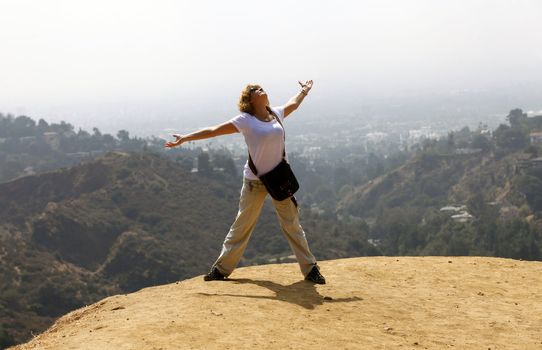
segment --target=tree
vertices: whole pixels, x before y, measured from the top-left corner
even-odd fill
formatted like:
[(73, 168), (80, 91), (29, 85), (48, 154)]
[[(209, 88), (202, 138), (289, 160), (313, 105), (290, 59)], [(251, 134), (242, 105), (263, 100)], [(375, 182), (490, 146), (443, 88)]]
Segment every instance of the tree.
[(48, 131), (49, 127), (49, 124), (43, 119), (39, 119), (37, 127), (37, 133), (41, 135), (42, 134), (47, 131)]
[(334, 191), (331, 185), (326, 183), (323, 183), (314, 190), (312, 194), (312, 197), (315, 202), (319, 204), (326, 203), (331, 203), (335, 206), (336, 200), (336, 196)]
[(235, 164), (232, 158), (224, 154), (216, 153), (214, 155), (213, 153), (212, 163), (212, 167), (215, 168), (222, 168), (226, 174), (233, 175), (231, 176), (236, 176), (237, 171), (236, 168)]
[(527, 119), (527, 114), (523, 113), (522, 109), (517, 108), (519, 109), (515, 109), (511, 110), (506, 118), (510, 124), (511, 127), (514, 128), (520, 127), (525, 124), (525, 123)]
[(71, 124), (64, 122), (66, 121), (61, 121), (61, 123), (59, 124), (51, 124), (49, 128), (50, 130), (67, 136), (73, 134), (74, 132), (74, 128)]
[(77, 134), (77, 138), (80, 139), (87, 139), (91, 137), (90, 133), (80, 128)]
[(515, 220), (505, 221), (497, 226), (497, 246), (496, 255), (499, 256), (520, 259), (536, 260), (540, 258), (540, 238), (536, 230), (530, 227), (528, 223), (520, 219), (513, 219)]
[(193, 168), (194, 161), (192, 157), (188, 156), (178, 156), (176, 159), (176, 161), (182, 169), (186, 170), (186, 171), (190, 172)]
[(10, 133), (11, 126), (12, 122), (12, 117), (8, 115), (9, 116), (5, 116), (1, 114), (0, 115), (0, 137), (7, 137)]
[(198, 155), (197, 160), (198, 168), (198, 172), (205, 174), (210, 174), (211, 172), (210, 159), (209, 154), (205, 152), (203, 152)]
[(119, 130), (117, 133), (117, 138), (123, 142), (128, 142), (130, 140), (129, 133), (128, 131), (124, 130)]
[(530, 207), (533, 211), (542, 211), (542, 181), (538, 177), (527, 175), (523, 175), (514, 179), (514, 184), (518, 189), (518, 190), (524, 194), (528, 203)]
[(103, 142), (102, 147), (99, 148), (102, 148), (111, 149), (115, 147), (117, 143), (116, 139), (110, 134), (106, 134), (108, 133), (104, 134), (103, 134), (102, 138)]
[(11, 136), (17, 137), (32, 136), (34, 135), (35, 121), (32, 119), (26, 116), (20, 116), (16, 118), (15, 119), (13, 123), (12, 135)]
[(497, 146), (501, 147), (508, 150), (518, 150), (524, 148), (528, 146), (530, 142), (529, 137), (525, 131), (519, 128), (513, 128), (502, 124), (495, 130), (494, 135)]
[(488, 152), (491, 148), (491, 144), (489, 140), (484, 136), (480, 134), (479, 134), (475, 136), (474, 136), (472, 141), (471, 143), (471, 147), (477, 149), (475, 148), (480, 149), (484, 152)]
[(449, 149), (453, 149), (455, 146), (455, 142), (454, 133), (452, 132), (451, 131), (448, 135), (447, 144), (449, 148)]

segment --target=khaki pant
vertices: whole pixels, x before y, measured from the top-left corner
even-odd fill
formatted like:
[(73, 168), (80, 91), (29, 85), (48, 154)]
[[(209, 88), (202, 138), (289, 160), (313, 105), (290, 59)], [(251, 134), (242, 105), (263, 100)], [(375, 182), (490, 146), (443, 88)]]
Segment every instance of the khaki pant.
[[(214, 264), (223, 275), (228, 276), (233, 272), (240, 260), (247, 246), (251, 234), (255, 226), (268, 193), (265, 187), (261, 181), (244, 179), (240, 197), (239, 210), (237, 216), (228, 233), (224, 241), (221, 253)], [(316, 263), (316, 259), (310, 251), (308, 245), (305, 234), (299, 222), (299, 212), (297, 207), (292, 200), (288, 199), (283, 201), (272, 200), (279, 220), (281, 228), (286, 237), (291, 248), (297, 258), (302, 273), (305, 277)]]

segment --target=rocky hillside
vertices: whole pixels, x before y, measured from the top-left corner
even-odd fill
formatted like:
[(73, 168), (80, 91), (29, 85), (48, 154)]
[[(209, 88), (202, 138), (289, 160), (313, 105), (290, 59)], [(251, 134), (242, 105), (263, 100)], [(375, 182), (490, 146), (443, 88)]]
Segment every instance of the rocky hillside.
[(143, 289), (136, 293), (113, 296), (65, 315), (45, 332), (13, 350), (42, 349), (326, 349), (542, 349), (542, 305), (539, 298), (539, 291), (542, 284), (542, 263), (492, 258), (460, 257), (380, 257), (347, 259), (321, 262), (321, 268), (328, 281), (327, 285), (316, 285), (303, 281), (295, 264), (270, 265), (238, 269), (227, 282), (203, 282), (201, 276), (173, 284)]

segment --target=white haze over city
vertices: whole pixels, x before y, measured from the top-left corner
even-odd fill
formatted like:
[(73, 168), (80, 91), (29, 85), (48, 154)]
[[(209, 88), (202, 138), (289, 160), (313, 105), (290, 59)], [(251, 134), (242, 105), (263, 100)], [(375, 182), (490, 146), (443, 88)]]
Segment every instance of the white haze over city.
[[(258, 82), (265, 87), (273, 104), (281, 104), (298, 91), (298, 80), (314, 79), (316, 85), (299, 113), (306, 118), (316, 117), (365, 116), (388, 106), (405, 103), (410, 110), (417, 103), (422, 110), (433, 99), (445, 100), (449, 96), (470, 96), (470, 102), (488, 105), (480, 113), (505, 113), (512, 108), (542, 110), (542, 37), (540, 28), (542, 0), (498, 0), (312, 1), (209, 1), (123, 0), (61, 1), (0, 0), (0, 113), (22, 114), (51, 121), (64, 120), (87, 130), (94, 126), (107, 132), (126, 129), (137, 135), (161, 134), (165, 130), (182, 130), (221, 122), (235, 116), (238, 94), (246, 82)], [(457, 109), (455, 102), (445, 108)]]

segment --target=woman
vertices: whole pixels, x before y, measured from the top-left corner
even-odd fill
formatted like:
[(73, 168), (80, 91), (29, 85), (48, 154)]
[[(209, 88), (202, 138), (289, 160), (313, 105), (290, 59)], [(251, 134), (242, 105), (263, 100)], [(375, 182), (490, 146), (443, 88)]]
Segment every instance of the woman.
[[(298, 108), (313, 86), (313, 81), (309, 80), (303, 85), (300, 81), (301, 90), (284, 105), (279, 107), (270, 108), (267, 93), (259, 85), (249, 84), (242, 90), (238, 105), (241, 114), (222, 124), (207, 128), (185, 135), (174, 134), (175, 141), (167, 142), (164, 147), (172, 148), (185, 142), (203, 139), (240, 132), (243, 134), (252, 160), (258, 174), (262, 175), (273, 169), (282, 160), (284, 147), (284, 130), (282, 126), (282, 121)], [(221, 253), (208, 274), (204, 276), (204, 281), (223, 280), (233, 272), (241, 258), (257, 221), (267, 193), (265, 186), (251, 170), (248, 160), (244, 168), (244, 180), (240, 198), (239, 209), (236, 219), (224, 241)], [(272, 200), (282, 229), (297, 259), (305, 279), (314, 283), (325, 284), (325, 279), (320, 273), (315, 258), (309, 249), (305, 234), (299, 222), (299, 212), (294, 197), (282, 201)]]

